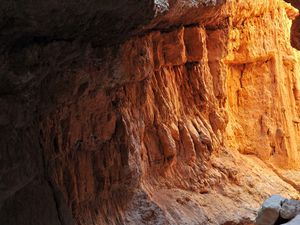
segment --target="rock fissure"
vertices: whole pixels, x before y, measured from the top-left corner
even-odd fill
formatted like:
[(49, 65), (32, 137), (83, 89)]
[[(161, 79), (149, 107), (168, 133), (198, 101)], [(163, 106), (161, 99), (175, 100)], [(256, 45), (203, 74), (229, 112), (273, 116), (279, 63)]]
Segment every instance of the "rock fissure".
[(63, 219), (64, 215), (61, 215), (61, 213), (59, 207), (58, 201), (54, 191), (54, 188), (50, 181), (48, 181), (48, 185), (50, 186), (52, 193), (55, 204), (56, 212), (57, 210), (57, 215), (59, 220), (59, 224), (62, 225), (66, 225), (63, 223)]

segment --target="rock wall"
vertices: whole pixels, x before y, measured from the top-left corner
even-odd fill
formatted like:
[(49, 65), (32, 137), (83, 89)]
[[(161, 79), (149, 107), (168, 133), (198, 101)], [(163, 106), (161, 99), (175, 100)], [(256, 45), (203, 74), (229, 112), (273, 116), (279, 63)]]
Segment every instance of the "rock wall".
[[(255, 210), (266, 196), (277, 193), (290, 197), (299, 197), (296, 185), (278, 171), (282, 169), (296, 169), (299, 165), (299, 77), (299, 53), (290, 46), (290, 31), (291, 21), (297, 14), (294, 8), (280, 0), (250, 1), (206, 1), (202, 3), (191, 1), (160, 2), (157, 6), (156, 16), (146, 25), (137, 29), (121, 44), (98, 48), (96, 43), (81, 44), (83, 40), (50, 42), (26, 46), (13, 55), (3, 67), (8, 71), (18, 62), (25, 67), (14, 71), (28, 74), (21, 78), (29, 81), (23, 86), (17, 86), (22, 95), (4, 93), (3, 104), (7, 105), (4, 115), (15, 121), (12, 130), (3, 125), (4, 158), (9, 165), (4, 164), (0, 204), (0, 222), (7, 224), (44, 224), (46, 220), (54, 224), (243, 224), (251, 224), (255, 216)], [(47, 205), (47, 211), (28, 216), (41, 205)], [(12, 96), (18, 96), (19, 108), (13, 103)], [(31, 82), (36, 75), (41, 75), (39, 83)], [(24, 202), (28, 203), (33, 209), (27, 208)], [(18, 216), (7, 216), (17, 212)], [(2, 124), (9, 119), (4, 118)]]
[[(231, 123), (228, 127), (227, 133), (230, 138), (229, 144), (238, 143), (237, 147), (242, 153), (249, 154), (254, 154), (265, 161), (269, 160), (283, 167), (295, 167), (299, 166), (299, 143), (299, 101), (298, 52), (296, 52), (288, 45), (291, 25), (287, 17), (292, 15), (290, 9), (283, 6), (274, 10), (274, 2), (271, 1), (268, 7), (273, 8), (270, 13), (264, 14), (257, 17), (250, 18), (242, 22), (238, 22), (229, 33), (229, 41), (231, 44), (229, 52), (225, 59), (225, 63), (228, 64), (227, 71), (227, 109), (230, 113)], [(273, 18), (281, 18), (276, 20)], [(285, 9), (288, 14), (285, 14)]]

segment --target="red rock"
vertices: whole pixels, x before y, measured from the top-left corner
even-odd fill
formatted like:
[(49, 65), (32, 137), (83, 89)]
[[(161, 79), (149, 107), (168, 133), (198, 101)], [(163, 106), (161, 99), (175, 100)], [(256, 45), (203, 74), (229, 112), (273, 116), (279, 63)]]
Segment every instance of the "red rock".
[(299, 53), (290, 46), (290, 30), (291, 20), (297, 14), (294, 8), (280, 0), (246, 1), (229, 2), (221, 1), (188, 1), (133, 2), (115, 1), (105, 4), (96, 3), (67, 5), (65, 1), (55, 4), (51, 1), (26, 5), (16, 2), (14, 7), (7, 7), (7, 3), (0, 5), (6, 9), (1, 18), (5, 18), (0, 27), (3, 35), (0, 39), (1, 47), (0, 106), (0, 224), (11, 225), (24, 224), (122, 224), (250, 224), (254, 219), (258, 204), (269, 195), (279, 192), (283, 195), (299, 197), (297, 181), (289, 172), (296, 174), (299, 167), (299, 77)]

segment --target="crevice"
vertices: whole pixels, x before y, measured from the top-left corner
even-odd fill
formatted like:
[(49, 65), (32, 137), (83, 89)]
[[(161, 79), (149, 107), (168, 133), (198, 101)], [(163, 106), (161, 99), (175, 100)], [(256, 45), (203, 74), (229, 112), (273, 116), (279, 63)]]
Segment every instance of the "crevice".
[(243, 64), (241, 70), (239, 80), (240, 84), (240, 88), (243, 88), (243, 82), (242, 81), (244, 73), (246, 68), (246, 64)]
[(267, 162), (264, 162), (277, 176), (285, 182), (292, 186), (292, 187), (300, 193), (300, 186), (298, 185), (294, 182), (284, 176), (271, 164)]
[(60, 211), (59, 203), (57, 197), (55, 193), (54, 187), (50, 181), (48, 179), (47, 182), (52, 192), (53, 197), (57, 213), (58, 218), (61, 225), (66, 225), (63, 220), (63, 216)]
[(66, 225), (68, 224), (64, 224), (63, 220), (63, 216), (60, 211), (59, 207), (59, 203), (55, 191), (54, 187), (50, 180), (48, 178), (47, 171), (48, 171), (46, 167), (47, 167), (46, 165), (45, 152), (43, 148), (43, 145), (40, 138), (42, 137), (39, 137), (40, 151), (41, 149), (42, 155), (42, 162), (44, 170), (44, 178), (46, 182), (49, 186), (51, 190), (53, 197), (53, 198), (55, 205), (56, 210), (58, 219), (61, 225)]

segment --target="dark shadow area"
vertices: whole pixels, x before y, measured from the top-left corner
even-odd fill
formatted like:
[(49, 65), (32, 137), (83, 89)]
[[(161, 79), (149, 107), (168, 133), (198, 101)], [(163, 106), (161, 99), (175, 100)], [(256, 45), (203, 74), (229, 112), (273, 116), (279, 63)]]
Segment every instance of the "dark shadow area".
[(291, 220), (284, 219), (280, 217), (279, 217), (275, 224), (273, 225), (280, 225), (288, 222)]

